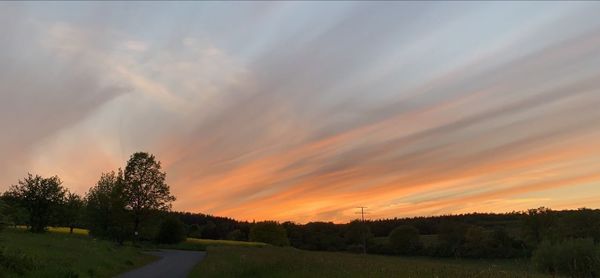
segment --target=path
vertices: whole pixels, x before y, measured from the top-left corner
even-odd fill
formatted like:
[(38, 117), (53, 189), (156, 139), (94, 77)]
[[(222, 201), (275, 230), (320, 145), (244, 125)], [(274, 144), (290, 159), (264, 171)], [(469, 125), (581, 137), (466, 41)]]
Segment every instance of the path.
[(159, 250), (161, 251), (146, 252), (146, 253), (160, 257), (158, 260), (142, 267), (119, 275), (118, 278), (155, 278), (153, 277), (185, 278), (197, 263), (201, 261), (205, 256), (205, 252), (193, 251), (171, 250)]

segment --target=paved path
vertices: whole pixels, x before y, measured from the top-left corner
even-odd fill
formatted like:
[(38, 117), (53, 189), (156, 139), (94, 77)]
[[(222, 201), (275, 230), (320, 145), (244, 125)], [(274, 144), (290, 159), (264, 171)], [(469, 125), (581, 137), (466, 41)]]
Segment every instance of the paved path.
[(185, 278), (196, 264), (204, 258), (206, 252), (192, 251), (170, 250), (159, 250), (161, 251), (146, 252), (146, 253), (157, 256), (161, 258), (149, 264), (137, 269), (119, 275), (118, 278), (155, 278), (163, 277), (176, 278)]

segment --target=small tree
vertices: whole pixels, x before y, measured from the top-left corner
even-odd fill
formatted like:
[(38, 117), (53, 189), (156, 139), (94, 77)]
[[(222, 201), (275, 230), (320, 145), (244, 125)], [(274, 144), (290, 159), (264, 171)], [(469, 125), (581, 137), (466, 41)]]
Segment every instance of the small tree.
[(70, 228), (70, 232), (72, 235), (74, 227), (80, 223), (82, 214), (82, 210), (84, 203), (81, 197), (74, 193), (68, 192), (64, 201), (62, 213), (62, 222)]
[(344, 234), (344, 238), (348, 246), (347, 249), (354, 251), (359, 251), (366, 253), (367, 243), (374, 236), (371, 232), (369, 227), (363, 222), (359, 220), (355, 220), (347, 224), (346, 230)]
[(122, 244), (129, 233), (130, 216), (125, 207), (127, 202), (123, 192), (124, 188), (123, 181), (123, 172), (119, 169), (118, 173), (113, 172), (107, 173), (103, 173), (96, 185), (90, 189), (86, 196), (86, 210), (88, 221), (88, 226), (92, 235), (110, 238)]
[(285, 246), (289, 245), (289, 239), (288, 241), (286, 230), (280, 225), (274, 221), (265, 221), (263, 222), (259, 222), (253, 225), (250, 231), (249, 237), (250, 241), (267, 243), (278, 246)]
[(403, 254), (410, 254), (414, 252), (420, 248), (421, 244), (419, 235), (419, 231), (415, 227), (408, 225), (399, 226), (390, 232), (389, 236), (389, 240), (392, 247), (396, 253)]
[(9, 189), (10, 194), (19, 200), (23, 207), (27, 210), (29, 217), (30, 230), (33, 232), (43, 232), (50, 223), (52, 216), (57, 213), (58, 208), (64, 199), (66, 191), (61, 185), (62, 183), (58, 176), (54, 176), (49, 178), (44, 178), (38, 175), (27, 174), (28, 176)]
[(7, 221), (7, 224), (12, 225), (15, 227), (18, 225), (25, 225), (25, 224), (29, 227), (28, 219), (29, 221), (29, 215), (27, 211), (23, 206), (22, 202), (20, 201), (18, 196), (15, 195), (15, 192), (8, 191), (3, 193), (1, 197), (4, 203), (4, 207), (5, 221)]
[(170, 189), (165, 180), (166, 174), (161, 171), (161, 166), (160, 162), (156, 160), (154, 156), (144, 152), (139, 152), (133, 154), (129, 160), (125, 169), (124, 176), (124, 193), (127, 200), (127, 208), (130, 209), (133, 215), (133, 228), (136, 235), (138, 234), (140, 226), (147, 215), (152, 211), (169, 210), (171, 206), (171, 202), (175, 200), (174, 196), (170, 194)]
[(184, 224), (178, 219), (171, 217), (169, 217), (162, 222), (160, 226), (159, 231), (156, 237), (156, 241), (159, 243), (170, 244), (175, 244), (181, 242), (185, 240), (185, 233)]

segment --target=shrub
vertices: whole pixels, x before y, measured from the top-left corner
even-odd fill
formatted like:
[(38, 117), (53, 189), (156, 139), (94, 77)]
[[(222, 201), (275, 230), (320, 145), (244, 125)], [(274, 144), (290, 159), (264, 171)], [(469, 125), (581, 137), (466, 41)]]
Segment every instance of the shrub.
[(289, 239), (288, 241), (286, 230), (280, 225), (274, 221), (265, 221), (263, 222), (259, 222), (253, 225), (250, 231), (249, 237), (250, 241), (261, 242), (279, 246), (285, 246), (289, 245)]
[(420, 249), (421, 245), (419, 236), (419, 232), (414, 226), (406, 225), (402, 225), (404, 226), (399, 226), (392, 231), (389, 236), (389, 240), (392, 247), (395, 252), (401, 254), (411, 254)]
[(175, 244), (181, 242), (185, 240), (185, 233), (184, 224), (179, 220), (175, 218), (168, 218), (162, 222), (159, 229), (158, 233), (155, 240), (159, 243), (170, 244)]
[(571, 239), (558, 243), (553, 244), (547, 241), (542, 242), (533, 253), (532, 261), (537, 269), (545, 273), (562, 275), (572, 277), (598, 277), (600, 274), (600, 251), (598, 245), (595, 245), (593, 239), (588, 238), (584, 239)]

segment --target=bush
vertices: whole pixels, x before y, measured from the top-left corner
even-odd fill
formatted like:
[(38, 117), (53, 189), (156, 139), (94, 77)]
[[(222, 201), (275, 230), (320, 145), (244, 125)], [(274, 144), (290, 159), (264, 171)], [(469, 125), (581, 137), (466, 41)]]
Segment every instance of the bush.
[(175, 218), (168, 218), (162, 222), (159, 229), (158, 233), (155, 240), (159, 243), (170, 244), (175, 244), (184, 241), (186, 237), (185, 232), (184, 224), (179, 220)]
[(414, 226), (406, 225), (402, 225), (404, 226), (399, 226), (392, 231), (389, 236), (389, 240), (392, 248), (396, 253), (403, 254), (412, 254), (421, 248), (421, 244), (419, 236), (419, 232)]
[(250, 231), (249, 237), (250, 241), (261, 242), (270, 244), (278, 246), (285, 246), (289, 245), (289, 239), (288, 241), (286, 230), (280, 225), (276, 222), (272, 221), (265, 221), (263, 222), (259, 222), (253, 225)]
[(593, 239), (587, 238), (585, 239), (571, 239), (558, 243), (553, 244), (547, 241), (542, 242), (533, 253), (532, 261), (536, 268), (542, 272), (554, 275), (562, 275), (572, 277), (598, 277), (600, 274), (600, 249), (598, 245), (595, 245)]

